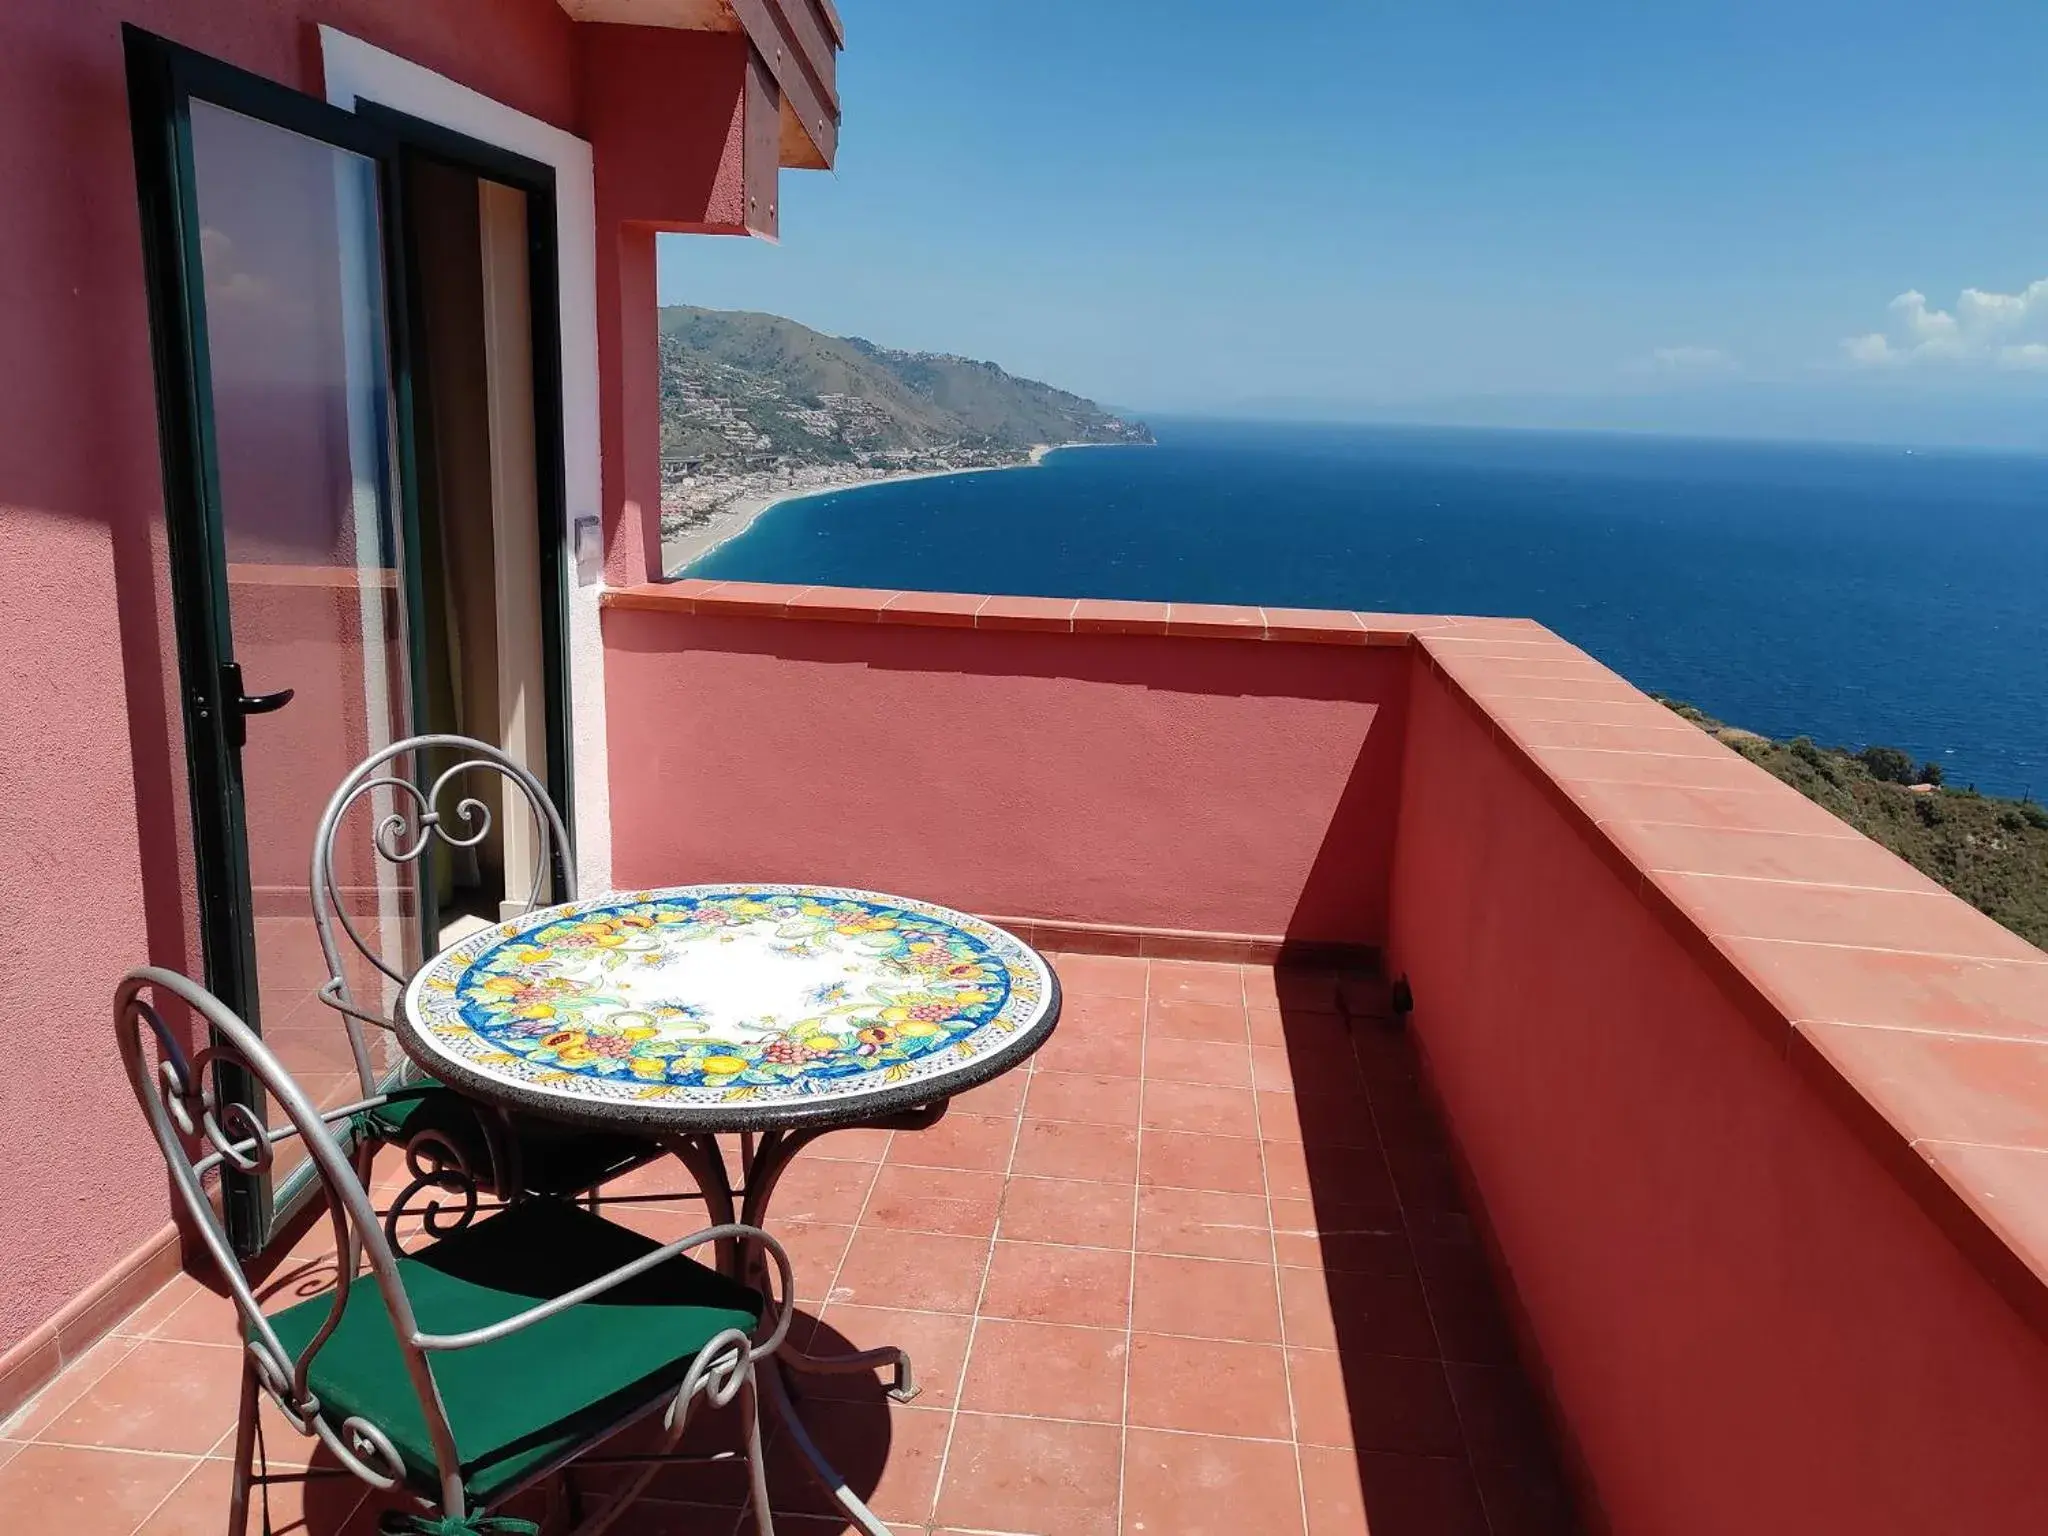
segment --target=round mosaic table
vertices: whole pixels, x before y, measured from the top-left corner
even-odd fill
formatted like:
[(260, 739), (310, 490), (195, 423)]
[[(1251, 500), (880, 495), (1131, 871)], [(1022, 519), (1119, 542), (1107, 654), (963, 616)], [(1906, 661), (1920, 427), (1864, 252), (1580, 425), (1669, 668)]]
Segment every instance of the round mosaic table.
[(870, 1120), (889, 1110), (939, 1101), (1002, 1072), (1033, 1051), (1057, 1021), (1059, 987), (1045, 960), (1012, 935), (978, 919), (923, 902), (857, 890), (783, 885), (721, 885), (623, 893), (531, 912), (460, 941), (423, 967), (407, 989), (400, 1034), (408, 1054), (441, 1079), (480, 1097), (564, 1119), (654, 1131), (735, 1131)]
[[(862, 890), (788, 885), (710, 885), (622, 893), (534, 911), (461, 940), (428, 963), (410, 983), (397, 1021), (400, 1043), (418, 1066), (473, 1098), (565, 1121), (643, 1132), (661, 1141), (695, 1176), (713, 1224), (765, 1225), (774, 1188), (796, 1152), (820, 1135), (855, 1125), (916, 1131), (940, 1119), (950, 1098), (1021, 1063), (1055, 1028), (1061, 1003), (1057, 979), (1041, 956), (1003, 929), (945, 907)], [(905, 1401), (917, 1393), (909, 1356), (892, 1347), (827, 1358), (783, 1347), (784, 1368), (835, 1375), (893, 1369), (892, 1396)], [(768, 1396), (817, 1474), (857, 1525), (877, 1536), (888, 1534), (817, 1450), (791, 1406), (781, 1377), (768, 1375)], [(762, 1256), (727, 1245), (721, 1266), (758, 1284)], [(735, 1186), (718, 1135), (740, 1135), (740, 1183)]]

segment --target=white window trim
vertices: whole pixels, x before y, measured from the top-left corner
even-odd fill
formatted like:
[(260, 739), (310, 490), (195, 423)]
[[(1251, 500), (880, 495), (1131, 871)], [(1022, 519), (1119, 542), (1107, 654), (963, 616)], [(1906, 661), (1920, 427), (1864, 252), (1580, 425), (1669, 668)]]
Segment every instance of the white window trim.
[(562, 567), (569, 572), (567, 686), (575, 803), (563, 809), (573, 822), (581, 896), (600, 894), (611, 889), (612, 853), (603, 658), (598, 583), (583, 585), (577, 578), (573, 534), (578, 519), (600, 515), (601, 477), (596, 278), (596, 230), (592, 148), (587, 142), (447, 78), (325, 25), (319, 28), (328, 101), (349, 111), (365, 100), (432, 122), (555, 168), (566, 511)]

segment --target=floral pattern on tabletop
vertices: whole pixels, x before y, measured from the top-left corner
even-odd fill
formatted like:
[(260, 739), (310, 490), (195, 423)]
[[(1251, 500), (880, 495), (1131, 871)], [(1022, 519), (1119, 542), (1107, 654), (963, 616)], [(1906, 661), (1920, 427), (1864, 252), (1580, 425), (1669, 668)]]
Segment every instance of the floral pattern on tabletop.
[(725, 1106), (753, 1098), (769, 1104), (864, 1092), (954, 1072), (995, 1051), (1045, 1015), (1050, 978), (1041, 959), (1014, 937), (975, 918), (906, 899), (820, 886), (719, 886), (621, 894), (537, 912), (472, 937), (438, 957), (413, 983), (413, 1017), (432, 1050), (487, 1075), (571, 1096)]

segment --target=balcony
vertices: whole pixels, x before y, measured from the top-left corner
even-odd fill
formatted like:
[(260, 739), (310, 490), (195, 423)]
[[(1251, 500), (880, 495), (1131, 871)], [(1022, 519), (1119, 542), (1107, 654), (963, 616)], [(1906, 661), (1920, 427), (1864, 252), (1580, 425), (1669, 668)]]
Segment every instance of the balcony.
[[(736, 877), (860, 883), (993, 915), (1052, 954), (1070, 998), (1059, 1031), (1029, 1069), (965, 1096), (932, 1131), (831, 1135), (798, 1160), (780, 1213), (816, 1332), (913, 1349), (926, 1390), (900, 1408), (869, 1387), (807, 1409), (849, 1479), (901, 1531), (1137, 1535), (1269, 1528), (1318, 1536), (1507, 1536), (1546, 1531), (2006, 1532), (2048, 1524), (2048, 959), (1530, 622), (680, 583), (605, 594), (613, 874), (621, 886)], [(219, 1522), (235, 1367), (227, 1311), (197, 1277), (176, 1278), (0, 1429), (0, 1505), (77, 1533), (210, 1529)], [(732, 1531), (741, 1491), (700, 1470), (669, 1473), (626, 1532)], [(276, 1529), (367, 1531), (377, 1508), (347, 1481), (272, 1485)], [(841, 1529), (772, 1450), (792, 1531)], [(311, 1236), (273, 1271), (281, 1288), (318, 1287), (330, 1259)], [(664, 1237), (698, 1219), (690, 1205), (618, 1207)], [(273, 1466), (299, 1443), (278, 1428)]]
[[(918, 1133), (846, 1132), (824, 1138), (789, 1173), (778, 1224), (795, 1258), (805, 1326), (842, 1349), (893, 1341), (914, 1351), (923, 1391), (911, 1406), (891, 1406), (878, 1379), (806, 1404), (807, 1421), (856, 1488), (894, 1528), (1059, 1533), (1208, 1530), (1220, 1510), (1268, 1509), (1275, 1530), (1360, 1531), (1392, 1536), (1496, 1530), (1566, 1532), (1558, 1479), (1408, 1051), (1375, 980), (1314, 971), (1080, 954), (1054, 957), (1070, 995), (1065, 1024), (1028, 1070), (967, 1094), (935, 1129)], [(0, 1506), (90, 1532), (214, 1531), (224, 1506), (239, 1365), (230, 1307), (196, 1280), (180, 1276), (5, 1427)], [(617, 1528), (630, 1534), (751, 1531), (737, 1468), (674, 1468)], [(368, 1533), (383, 1505), (350, 1477), (271, 1485), (274, 1531)], [(272, 1271), (271, 1289), (295, 1297), (331, 1284), (333, 1255), (324, 1222)], [(808, 1479), (773, 1445), (774, 1486), (797, 1532), (837, 1530)], [(615, 1205), (611, 1214), (667, 1242), (704, 1224), (701, 1204)], [(73, 1501), (85, 1488), (114, 1491), (101, 1524), (79, 1525)], [(614, 1186), (619, 1195), (671, 1191), (675, 1174), (657, 1167)], [(267, 1441), (276, 1467), (303, 1460), (297, 1435), (273, 1421)], [(734, 1444), (730, 1425), (706, 1422), (705, 1445)]]

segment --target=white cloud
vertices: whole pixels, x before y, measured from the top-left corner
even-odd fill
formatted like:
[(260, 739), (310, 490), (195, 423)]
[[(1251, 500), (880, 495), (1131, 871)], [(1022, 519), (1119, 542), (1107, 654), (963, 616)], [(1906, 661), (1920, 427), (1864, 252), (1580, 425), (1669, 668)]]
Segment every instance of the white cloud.
[(1669, 378), (1702, 378), (1723, 376), (1738, 371), (1739, 365), (1734, 357), (1720, 348), (1695, 345), (1677, 345), (1657, 348), (1634, 365), (1631, 371)]
[(1846, 361), (1861, 367), (1892, 368), (1928, 364), (2015, 369), (2048, 369), (2048, 278), (2042, 278), (2014, 295), (1967, 288), (1960, 293), (1953, 311), (1931, 308), (1925, 295), (1916, 289), (1901, 293), (1890, 302), (1888, 328), (1845, 339), (1841, 344)]

